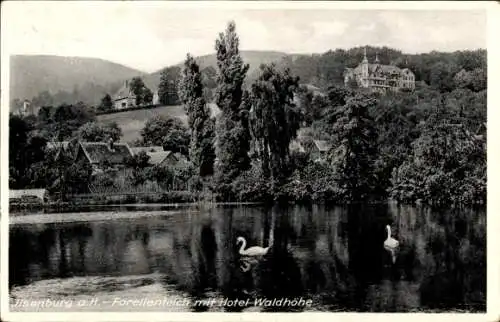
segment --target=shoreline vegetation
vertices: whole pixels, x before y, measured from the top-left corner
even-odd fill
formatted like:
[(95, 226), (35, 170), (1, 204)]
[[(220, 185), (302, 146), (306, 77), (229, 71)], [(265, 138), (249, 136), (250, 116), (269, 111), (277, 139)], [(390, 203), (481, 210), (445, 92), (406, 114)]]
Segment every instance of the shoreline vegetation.
[[(99, 204), (218, 202), (272, 202), (338, 204), (383, 202), (391, 198), (405, 204), (425, 204), (434, 207), (485, 204), (487, 183), (486, 144), (486, 117), (487, 77), (486, 50), (408, 55), (394, 49), (367, 47), (330, 51), (320, 55), (303, 57), (278, 64), (262, 64), (255, 79), (248, 77), (249, 65), (245, 63), (239, 50), (239, 39), (234, 21), (215, 39), (216, 65), (211, 71), (211, 95), (207, 94), (207, 77), (190, 53), (172, 83), (167, 70), (162, 74), (162, 93), (172, 93), (167, 84), (176, 84), (175, 98), (182, 104), (187, 118), (187, 126), (177, 118), (155, 117), (146, 122), (133, 146), (162, 148), (176, 155), (171, 164), (154, 163), (146, 152), (108, 157), (124, 134), (116, 122), (103, 125), (96, 122), (96, 110), (82, 102), (55, 106), (49, 102), (41, 107), (37, 115), (9, 115), (9, 189), (43, 189), (64, 204), (73, 202), (89, 206)], [(370, 90), (362, 79), (346, 84), (342, 75), (346, 68), (359, 65), (365, 56), (380, 58), (380, 63), (413, 71), (416, 77), (415, 88), (379, 92)], [(107, 145), (94, 161), (78, 151), (83, 141)], [(213, 103), (220, 112), (213, 116), (208, 105)], [(109, 107), (110, 98), (106, 96), (102, 104)], [(142, 91), (142, 80), (133, 78)], [(391, 78), (390, 74), (380, 71), (382, 77)]]

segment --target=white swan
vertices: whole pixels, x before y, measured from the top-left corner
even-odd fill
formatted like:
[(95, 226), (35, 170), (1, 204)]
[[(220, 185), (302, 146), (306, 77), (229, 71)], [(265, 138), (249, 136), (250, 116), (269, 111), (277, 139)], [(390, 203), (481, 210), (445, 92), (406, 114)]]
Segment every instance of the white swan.
[(384, 242), (384, 247), (387, 251), (391, 253), (392, 261), (394, 264), (396, 259), (395, 252), (399, 245), (399, 242), (395, 239), (391, 237), (391, 229), (389, 225), (386, 226), (387, 232), (387, 238)]
[(247, 249), (245, 249), (246, 245), (246, 239), (241, 236), (237, 238), (237, 244), (242, 243), (242, 244), (239, 250), (239, 254), (245, 256), (261, 256), (266, 255), (269, 249), (269, 247), (264, 248), (259, 246), (254, 246)]

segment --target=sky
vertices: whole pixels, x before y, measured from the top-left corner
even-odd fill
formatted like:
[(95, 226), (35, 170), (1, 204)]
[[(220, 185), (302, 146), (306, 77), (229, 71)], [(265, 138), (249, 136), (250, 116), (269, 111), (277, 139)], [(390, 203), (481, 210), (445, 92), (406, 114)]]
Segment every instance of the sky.
[(87, 1), (53, 2), (35, 2), (11, 1), (3, 3), (2, 13), (6, 28), (1, 29), (10, 54), (45, 54), (102, 58), (147, 72), (153, 72), (165, 66), (178, 63), (184, 59), (187, 52), (195, 55), (212, 54), (217, 35), (224, 30), (229, 20), (234, 20), (240, 40), (240, 50), (271, 50), (289, 53), (322, 53), (331, 49), (370, 45), (391, 47), (410, 53), (487, 48), (486, 10), (455, 10), (458, 2), (451, 2), (447, 10), (362, 10), (358, 3), (356, 10), (342, 7), (315, 6), (297, 7), (284, 5), (267, 7), (263, 5), (244, 7), (199, 5), (175, 6), (162, 2), (130, 2), (112, 1), (108, 3)]

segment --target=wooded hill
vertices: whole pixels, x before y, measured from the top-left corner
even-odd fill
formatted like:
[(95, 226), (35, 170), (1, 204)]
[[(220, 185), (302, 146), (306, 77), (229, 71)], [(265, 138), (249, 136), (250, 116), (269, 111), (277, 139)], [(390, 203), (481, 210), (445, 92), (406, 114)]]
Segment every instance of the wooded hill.
[[(311, 84), (325, 90), (330, 85), (343, 85), (343, 74), (346, 67), (355, 67), (361, 62), (365, 48), (370, 62), (374, 61), (376, 53), (381, 64), (393, 64), (401, 68), (408, 67), (415, 73), (417, 82), (422, 82), (440, 91), (449, 91), (455, 87), (455, 76), (462, 70), (469, 74), (461, 73), (470, 88), (477, 91), (486, 88), (486, 73), (487, 55), (484, 49), (461, 51), (447, 53), (435, 51), (421, 54), (406, 54), (399, 50), (386, 47), (368, 47), (353, 48), (348, 50), (338, 49), (321, 54), (292, 54), (270, 51), (241, 51), (244, 62), (251, 65), (245, 82), (249, 84), (258, 77), (258, 69), (261, 64), (275, 63), (280, 68), (289, 68), (293, 74), (299, 77), (302, 84)], [(11, 57), (11, 99), (29, 99), (39, 105), (59, 105), (65, 103), (72, 104), (80, 101), (95, 107), (106, 93), (114, 94), (126, 79), (130, 79), (135, 76), (141, 76), (149, 89), (156, 90), (160, 82), (161, 72), (167, 67), (168, 73), (175, 74), (179, 73), (181, 65), (168, 66), (156, 72), (149, 74), (101, 59), (51, 56), (20, 56)], [(204, 74), (206, 88), (211, 89), (215, 87), (216, 56), (212, 54), (197, 57), (196, 60)], [(11, 111), (16, 108), (15, 104), (11, 104)], [(171, 76), (177, 80), (176, 75)], [(208, 95), (213, 95), (209, 90)]]

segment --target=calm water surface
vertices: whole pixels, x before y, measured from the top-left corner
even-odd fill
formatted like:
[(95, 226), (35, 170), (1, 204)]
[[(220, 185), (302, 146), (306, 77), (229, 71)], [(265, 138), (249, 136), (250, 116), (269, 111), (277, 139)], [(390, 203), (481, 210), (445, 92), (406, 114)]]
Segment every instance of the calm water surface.
[[(36, 310), (60, 311), (64, 309), (95, 311), (375, 311), (486, 311), (486, 213), (481, 210), (448, 210), (437, 212), (428, 209), (391, 205), (324, 208), (320, 206), (283, 208), (243, 207), (216, 208), (202, 213), (189, 213), (132, 219), (56, 224), (34, 224), (10, 225), (10, 270), (11, 310), (31, 311)], [(246, 258), (239, 255), (236, 240), (240, 236), (245, 237), (248, 246), (271, 246), (269, 252), (261, 258)], [(394, 265), (383, 246), (386, 235), (384, 227), (391, 224), (393, 237), (400, 241), (400, 248)]]

